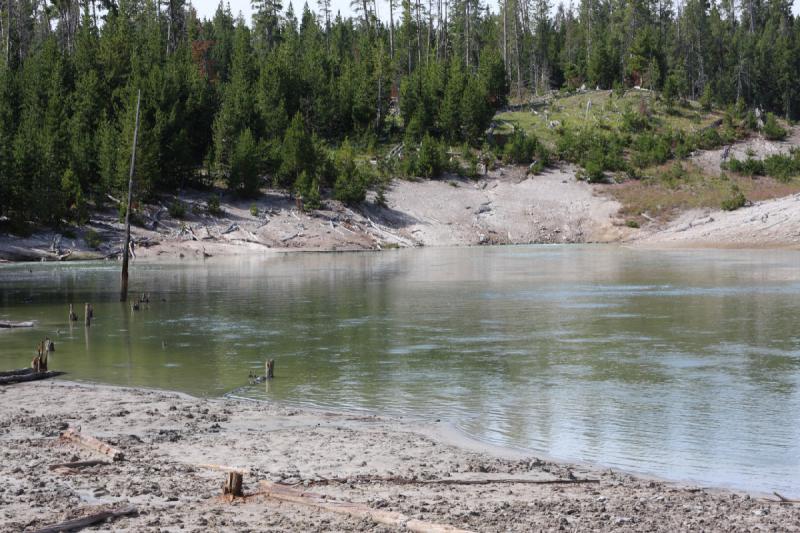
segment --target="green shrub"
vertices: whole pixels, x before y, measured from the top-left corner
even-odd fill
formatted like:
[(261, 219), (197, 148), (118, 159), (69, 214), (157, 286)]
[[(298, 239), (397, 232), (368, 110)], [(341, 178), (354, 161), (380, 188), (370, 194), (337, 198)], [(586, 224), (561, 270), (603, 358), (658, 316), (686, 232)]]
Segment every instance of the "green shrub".
[(732, 157), (724, 166), (724, 168), (733, 172), (751, 177), (758, 175), (765, 175), (765, 167), (763, 161), (749, 157), (746, 160), (742, 161)]
[(636, 133), (648, 130), (652, 128), (645, 105), (640, 112), (635, 111), (629, 107), (622, 112), (622, 121), (621, 130), (631, 133)]
[(259, 171), (260, 159), (259, 148), (249, 128), (247, 128), (238, 135), (231, 159), (230, 168), (230, 172), (228, 176), (228, 185), (229, 189), (245, 197), (254, 195), (258, 192), (260, 184)]
[(535, 161), (543, 167), (549, 160), (549, 154), (545, 146), (535, 137), (531, 135), (526, 135), (522, 130), (516, 130), (510, 137), (503, 148), (503, 158), (505, 162), (513, 164), (529, 164)]
[(440, 176), (447, 167), (448, 159), (444, 145), (426, 133), (420, 142), (418, 150), (408, 150), (404, 157), (404, 175), (412, 177), (417, 177), (434, 178)]
[(763, 132), (765, 137), (770, 140), (782, 140), (786, 138), (787, 134), (787, 130), (782, 127), (778, 122), (774, 114), (768, 112), (766, 118), (763, 128)]
[(335, 167), (337, 176), (334, 185), (334, 197), (338, 200), (346, 204), (357, 204), (365, 200), (368, 183), (368, 178), (365, 171), (357, 165), (352, 147), (346, 138), (341, 147), (337, 152), (335, 160)]
[(698, 148), (705, 150), (713, 149), (724, 144), (720, 134), (715, 128), (708, 128), (703, 130), (696, 135), (696, 143)]
[(636, 229), (640, 228), (640, 223), (635, 220), (630, 219), (632, 220), (626, 220), (626, 225), (627, 227)]
[(251, 216), (256, 217), (260, 216), (259, 215), (259, 211), (258, 206), (254, 203), (252, 203), (249, 208), (249, 213), (250, 211)]
[(634, 142), (634, 150), (631, 156), (631, 161), (636, 167), (643, 168), (655, 164), (663, 164), (668, 160), (671, 154), (670, 144), (670, 139), (668, 135), (649, 134), (643, 134), (638, 136)]
[(304, 170), (299, 175), (295, 182), (295, 190), (297, 195), (303, 199), (303, 210), (308, 211), (321, 208), (321, 197), (319, 187), (319, 182), (316, 176), (311, 174)]
[(477, 179), (481, 176), (478, 175), (478, 168), (479, 158), (478, 154), (473, 151), (469, 144), (465, 143), (462, 148), (461, 153), (462, 159), (465, 167), (460, 169), (462, 173), (471, 179)]
[(589, 183), (603, 183), (607, 181), (606, 175), (603, 171), (602, 164), (596, 160), (588, 160), (585, 165), (583, 172), (579, 176), (580, 179), (584, 179)]
[(739, 189), (735, 184), (731, 190), (731, 195), (727, 198), (726, 198), (721, 202), (721, 206), (722, 210), (729, 211), (733, 211), (738, 209), (742, 207), (746, 204), (746, 199), (743, 193)]
[(218, 195), (212, 195), (207, 199), (206, 204), (206, 209), (208, 213), (214, 216), (218, 216), (222, 214), (222, 210), (220, 206), (220, 199)]
[(796, 149), (789, 154), (777, 154), (769, 156), (763, 160), (764, 173), (780, 181), (788, 181), (800, 174), (800, 150)]
[(585, 168), (589, 162), (593, 162), (593, 167), (599, 166), (601, 171), (619, 171), (626, 170), (627, 166), (623, 156), (624, 148), (628, 141), (626, 138), (613, 132), (604, 132), (588, 128), (576, 129), (563, 127), (559, 131), (559, 136), (556, 143), (556, 149), (561, 159), (579, 164)]
[(90, 248), (95, 249), (99, 248), (102, 242), (100, 235), (94, 230), (88, 228), (84, 235), (84, 239), (86, 243)]
[(173, 200), (168, 208), (169, 215), (173, 218), (180, 219), (184, 218), (186, 214), (186, 210), (184, 204), (178, 200)]
[(710, 83), (706, 85), (700, 99), (700, 103), (704, 111), (708, 112), (712, 110), (713, 102), (713, 95)]

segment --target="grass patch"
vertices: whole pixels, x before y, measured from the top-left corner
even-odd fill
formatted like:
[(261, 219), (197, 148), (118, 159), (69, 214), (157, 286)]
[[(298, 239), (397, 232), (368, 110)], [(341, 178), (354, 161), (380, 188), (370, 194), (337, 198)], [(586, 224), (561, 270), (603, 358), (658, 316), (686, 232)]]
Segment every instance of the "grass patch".
[(648, 218), (663, 222), (668, 221), (685, 210), (702, 208), (717, 209), (742, 204), (742, 197), (753, 202), (782, 197), (800, 192), (800, 180), (782, 181), (769, 177), (765, 177), (755, 180), (745, 176), (736, 175), (706, 176), (697, 165), (686, 162), (673, 162), (644, 170), (641, 179), (603, 186), (603, 190), (623, 204), (619, 214), (628, 221), (635, 221), (642, 225)]

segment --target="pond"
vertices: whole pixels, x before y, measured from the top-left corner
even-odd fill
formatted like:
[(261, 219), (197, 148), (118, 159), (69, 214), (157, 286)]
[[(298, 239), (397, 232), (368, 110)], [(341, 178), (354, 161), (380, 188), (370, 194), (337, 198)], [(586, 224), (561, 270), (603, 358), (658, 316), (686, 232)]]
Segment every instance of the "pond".
[[(589, 462), (672, 479), (800, 496), (800, 251), (655, 251), (606, 246), (527, 246), (395, 250), (379, 253), (299, 253), (166, 264), (132, 264), (131, 293), (149, 292), (150, 303), (137, 312), (118, 302), (118, 263), (20, 264), (0, 267), (0, 319), (38, 321), (34, 329), (0, 331), (0, 369), (29, 366), (35, 344), (47, 335), (57, 344), (50, 368), (68, 371), (68, 379), (178, 390), (201, 396), (234, 395), (330, 409), (355, 410), (441, 420), (478, 439), (559, 459)], [(74, 303), (82, 319), (84, 302), (93, 302), (96, 317), (90, 328), (68, 324), (68, 303)], [(263, 373), (265, 359), (276, 359), (276, 380), (249, 387), (248, 373)]]

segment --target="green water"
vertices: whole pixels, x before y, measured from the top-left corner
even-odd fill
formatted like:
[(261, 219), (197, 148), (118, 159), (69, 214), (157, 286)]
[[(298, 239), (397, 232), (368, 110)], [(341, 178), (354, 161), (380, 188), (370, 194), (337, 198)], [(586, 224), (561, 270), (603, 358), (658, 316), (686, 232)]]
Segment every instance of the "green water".
[[(0, 268), (0, 319), (37, 320), (35, 330), (0, 331), (0, 368), (28, 366), (35, 343), (47, 334), (57, 344), (50, 368), (68, 371), (70, 379), (174, 389), (211, 397), (227, 393), (326, 408), (373, 411), (443, 420), (474, 437), (562, 459), (585, 461), (681, 480), (800, 495), (800, 252), (699, 251), (681, 252), (634, 251), (612, 247), (537, 247), (422, 249), (375, 253), (279, 255), (267, 258), (212, 260), (202, 263), (133, 265), (131, 291), (151, 293), (151, 304), (137, 313), (118, 302), (118, 263), (12, 265)], [(86, 301), (94, 303), (95, 319), (90, 329), (67, 324), (67, 305), (74, 301), (81, 316)], [(277, 379), (265, 385), (247, 386), (248, 371), (261, 372), (266, 359), (275, 358)]]

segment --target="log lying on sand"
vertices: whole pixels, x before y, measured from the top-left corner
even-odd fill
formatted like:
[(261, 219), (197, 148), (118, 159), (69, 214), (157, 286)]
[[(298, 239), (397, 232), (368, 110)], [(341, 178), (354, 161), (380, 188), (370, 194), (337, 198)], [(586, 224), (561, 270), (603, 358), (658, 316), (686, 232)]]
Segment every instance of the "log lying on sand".
[(13, 322), (15, 321), (0, 321), (0, 328), (27, 328), (35, 326), (33, 321)]
[(59, 438), (64, 442), (70, 442), (91, 450), (100, 453), (109, 457), (114, 461), (118, 461), (124, 458), (123, 452), (91, 436), (85, 435), (69, 427)]
[(375, 522), (396, 527), (405, 528), (409, 531), (431, 533), (471, 533), (467, 531), (452, 526), (413, 519), (400, 513), (373, 509), (363, 504), (341, 501), (332, 501), (318, 494), (295, 490), (269, 481), (262, 481), (261, 486), (263, 490), (262, 494), (268, 498), (304, 505), (339, 514), (344, 514), (359, 518), (371, 519)]
[(34, 531), (33, 533), (56, 533), (66, 531), (76, 531), (93, 525), (98, 523), (112, 520), (116, 518), (137, 513), (136, 507), (128, 506), (117, 510), (100, 512), (83, 518), (66, 521), (55, 525), (45, 527)]
[[(525, 484), (542, 485), (565, 484), (600, 483), (600, 479), (580, 478), (569, 478), (535, 479), (511, 477), (491, 477), (475, 479), (452, 478), (422, 479), (398, 476), (352, 476), (345, 478), (323, 478), (305, 481), (304, 484), (317, 485), (365, 483), (380, 483), (406, 485), (479, 485), (502, 484)], [(282, 483), (280, 484), (286, 486), (295, 486)]]
[(49, 465), (48, 468), (50, 470), (64, 469), (73, 470), (90, 467), (102, 465), (108, 465), (112, 463), (102, 460), (90, 460), (88, 461), (81, 461), (57, 464)]
[(0, 385), (4, 385), (39, 380), (58, 376), (64, 374), (64, 372), (51, 371), (43, 372), (35, 372), (34, 369), (22, 369), (0, 374)]

